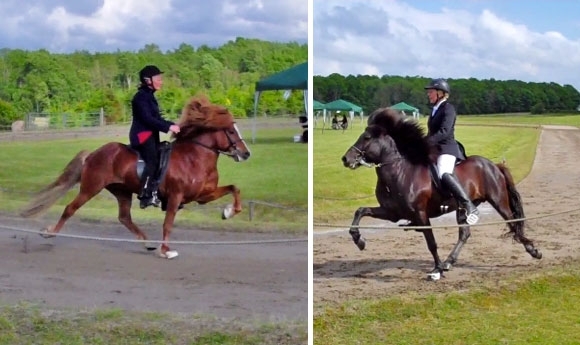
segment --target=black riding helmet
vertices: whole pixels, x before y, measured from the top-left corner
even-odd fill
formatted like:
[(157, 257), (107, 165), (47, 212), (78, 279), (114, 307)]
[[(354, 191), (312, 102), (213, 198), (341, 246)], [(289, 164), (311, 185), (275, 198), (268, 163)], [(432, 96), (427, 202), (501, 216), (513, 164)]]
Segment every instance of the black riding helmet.
[(158, 75), (164, 73), (157, 66), (153, 65), (148, 65), (141, 69), (139, 73), (139, 77), (140, 81), (144, 83), (145, 82), (144, 78), (151, 78), (156, 75)]
[(448, 93), (450, 93), (450, 88), (448, 83), (445, 79), (437, 78), (439, 79), (434, 79), (428, 84), (430, 85), (425, 86), (425, 89), (433, 89), (442, 91)]

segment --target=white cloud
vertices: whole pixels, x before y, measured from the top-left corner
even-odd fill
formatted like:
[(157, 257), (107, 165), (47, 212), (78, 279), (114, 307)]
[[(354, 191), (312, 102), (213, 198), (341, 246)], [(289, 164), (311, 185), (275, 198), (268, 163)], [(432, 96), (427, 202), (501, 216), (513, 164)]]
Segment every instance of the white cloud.
[(218, 46), (238, 37), (253, 38), (282, 42), (295, 41), (306, 43), (308, 35), (307, 25), (308, 13), (307, 0), (252, 0), (245, 2), (230, 0), (197, 1), (183, 0), (52, 0), (48, 2), (44, 0), (28, 0), (24, 3), (20, 0), (3, 0), (0, 4), (0, 13), (3, 13), (3, 19), (0, 23), (0, 48), (43, 49), (59, 52), (68, 52), (78, 50), (98, 51), (137, 50), (151, 43), (157, 44), (163, 50), (176, 49), (182, 42), (197, 46), (203, 45)]
[(476, 13), (460, 10), (444, 8), (436, 12), (427, 12), (393, 0), (381, 2), (371, 1), (354, 2), (335, 0), (329, 0), (324, 2), (314, 1), (314, 73), (319, 76), (334, 73), (358, 75), (375, 69), (377, 75), (423, 76), (428, 77), (517, 79), (526, 81), (555, 82), (574, 85), (580, 91), (580, 41), (569, 39), (558, 31), (534, 32), (529, 26), (508, 21), (489, 9)]

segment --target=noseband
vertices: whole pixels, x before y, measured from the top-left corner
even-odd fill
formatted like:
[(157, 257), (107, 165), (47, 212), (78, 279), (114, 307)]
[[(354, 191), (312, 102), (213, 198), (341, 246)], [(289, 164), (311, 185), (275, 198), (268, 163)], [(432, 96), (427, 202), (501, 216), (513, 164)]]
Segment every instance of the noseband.
[(224, 132), (228, 140), (229, 144), (225, 151), (222, 151), (218, 150), (217, 152), (225, 155), (228, 156), (232, 157), (236, 155), (235, 153), (230, 153), (230, 148), (232, 148), (233, 146), (234, 151), (239, 151), (236, 144), (245, 141), (239, 135), (239, 139), (234, 141), (230, 136), (227, 131), (224, 128)]
[(354, 149), (358, 154), (359, 155), (355, 158), (355, 162), (363, 166), (370, 168), (379, 168), (386, 165), (392, 164), (402, 159), (401, 157), (391, 159), (387, 161), (376, 164), (377, 163), (370, 163), (366, 162), (365, 158), (366, 152), (360, 149), (355, 146), (351, 146), (351, 149)]
[(372, 164), (366, 162), (364, 158), (366, 152), (360, 149), (355, 146), (351, 146), (351, 149), (354, 149), (358, 154), (359, 155), (355, 158), (355, 162), (358, 164), (371, 168), (372, 166)]
[(223, 129), (223, 131), (227, 139), (229, 144), (226, 150), (221, 150), (213, 148), (207, 145), (196, 140), (192, 140), (192, 142), (200, 146), (212, 151), (217, 154), (223, 154), (227, 156), (232, 157), (236, 155), (235, 153), (231, 153), (230, 150), (233, 147), (235, 151), (239, 151), (236, 144), (244, 141), (241, 137), (237, 140), (233, 140), (228, 133), (227, 129)]

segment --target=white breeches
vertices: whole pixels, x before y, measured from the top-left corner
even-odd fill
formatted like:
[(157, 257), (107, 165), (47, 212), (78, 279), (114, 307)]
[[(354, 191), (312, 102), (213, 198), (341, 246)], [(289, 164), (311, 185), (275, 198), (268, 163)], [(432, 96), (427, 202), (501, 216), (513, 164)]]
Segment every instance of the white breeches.
[(437, 162), (437, 168), (438, 176), (441, 180), (442, 174), (447, 173), (452, 174), (453, 173), (456, 161), (456, 157), (452, 155), (446, 154), (442, 154), (438, 157)]

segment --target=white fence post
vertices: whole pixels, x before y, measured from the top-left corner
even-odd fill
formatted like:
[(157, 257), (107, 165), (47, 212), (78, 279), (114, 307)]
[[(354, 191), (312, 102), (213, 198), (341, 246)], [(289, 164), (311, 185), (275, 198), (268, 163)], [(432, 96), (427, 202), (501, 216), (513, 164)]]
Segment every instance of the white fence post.
[(100, 126), (104, 126), (105, 125), (104, 110), (102, 106), (100, 109), (100, 117), (99, 124)]

